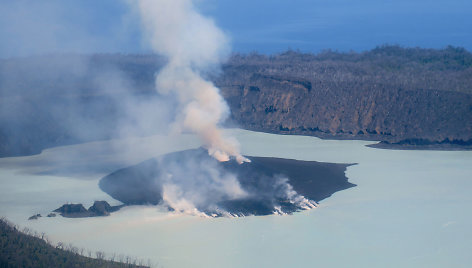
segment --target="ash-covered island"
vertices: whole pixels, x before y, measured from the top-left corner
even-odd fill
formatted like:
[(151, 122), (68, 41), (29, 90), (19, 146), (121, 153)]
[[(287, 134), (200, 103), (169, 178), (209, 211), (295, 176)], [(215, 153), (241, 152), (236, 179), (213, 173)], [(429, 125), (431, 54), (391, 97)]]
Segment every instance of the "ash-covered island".
[(318, 202), (330, 196), (335, 192), (357, 186), (349, 182), (345, 174), (346, 168), (353, 164), (339, 164), (266, 157), (248, 157), (251, 162), (239, 164), (235, 161), (220, 162), (210, 156), (205, 149), (201, 148), (172, 153), (156, 158), (150, 159), (139, 164), (116, 171), (101, 179), (99, 184), (101, 189), (116, 199), (127, 205), (149, 204), (166, 206), (170, 210), (174, 210), (197, 215), (214, 217), (225, 216), (233, 217), (255, 215), (287, 214), (316, 207)]

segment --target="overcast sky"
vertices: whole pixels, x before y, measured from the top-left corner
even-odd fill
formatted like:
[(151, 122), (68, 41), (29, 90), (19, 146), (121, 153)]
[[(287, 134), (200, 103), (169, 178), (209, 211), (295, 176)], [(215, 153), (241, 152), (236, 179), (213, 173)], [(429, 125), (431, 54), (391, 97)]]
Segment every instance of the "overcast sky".
[[(258, 51), (264, 53), (280, 52), (289, 48), (315, 52), (325, 49), (350, 50), (363, 51), (385, 43), (412, 46), (439, 48), (449, 45), (460, 46), (472, 51), (472, 0), (364, 0), (360, 1), (342, 0), (197, 0), (197, 5), (203, 13), (214, 18), (217, 23), (231, 38), (234, 51), (245, 52)], [(46, 1), (0, 0), (0, 58), (53, 53), (88, 53), (97, 52), (144, 53), (149, 52), (147, 45), (142, 41), (139, 20), (124, 0), (50, 0)]]

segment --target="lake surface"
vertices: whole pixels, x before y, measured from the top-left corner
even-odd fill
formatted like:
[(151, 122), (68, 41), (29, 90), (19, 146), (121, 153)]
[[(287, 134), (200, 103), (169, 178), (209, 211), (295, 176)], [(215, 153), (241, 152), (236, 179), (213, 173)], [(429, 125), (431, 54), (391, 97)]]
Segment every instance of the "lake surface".
[(284, 136), (240, 130), (229, 130), (240, 140), (242, 152), (247, 155), (277, 157), (338, 163), (359, 163), (348, 168), (346, 174), (350, 181), (358, 186), (335, 194), (322, 202), (318, 208), (288, 216), (270, 216), (235, 218), (204, 218), (168, 213), (151, 206), (126, 207), (108, 217), (75, 219), (43, 217), (36, 221), (27, 221), (28, 217), (37, 213), (46, 214), (66, 202), (81, 203), (88, 207), (96, 200), (106, 200), (114, 204), (118, 203), (99, 190), (98, 180), (110, 172), (168, 152), (198, 147), (199, 143), (195, 136), (183, 135), (173, 138), (158, 136), (66, 146), (45, 150), (41, 155), (0, 159), (0, 214), (15, 223), (47, 234), (54, 241), (60, 241), (93, 250), (102, 250), (108, 253), (126, 254), (154, 262), (164, 267), (440, 267), (468, 267), (472, 261), (472, 212), (472, 151), (403, 151), (366, 148), (367, 141), (334, 141), (302, 136)]

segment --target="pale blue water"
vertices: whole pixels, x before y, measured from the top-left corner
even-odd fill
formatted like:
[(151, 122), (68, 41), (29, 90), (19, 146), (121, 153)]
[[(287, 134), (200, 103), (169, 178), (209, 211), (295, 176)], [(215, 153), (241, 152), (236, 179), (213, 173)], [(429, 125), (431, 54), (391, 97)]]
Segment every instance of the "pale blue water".
[[(469, 267), (472, 260), (472, 216), (470, 209), (472, 202), (472, 152), (418, 151), (397, 151), (368, 148), (365, 141), (328, 141), (310, 137), (276, 135), (239, 130), (232, 130), (241, 143), (243, 153), (249, 155), (270, 156), (342, 163), (360, 163), (347, 169), (347, 175), (357, 187), (342, 191), (321, 202), (319, 208), (287, 216), (275, 216), (210, 219), (165, 213), (154, 207), (128, 207), (108, 217), (83, 219), (43, 218), (37, 221), (26, 221), (27, 217), (37, 212), (44, 213), (62, 203), (65, 195), (73, 202), (84, 202), (104, 197), (95, 184), (105, 171), (96, 170), (83, 175), (40, 176), (30, 174), (55, 165), (71, 165), (56, 160), (59, 154), (65, 159), (72, 159), (77, 150), (92, 162), (101, 161), (114, 168), (138, 162), (157, 154), (198, 146), (194, 138), (185, 136), (170, 140), (157, 136), (143, 140), (104, 142), (51, 149), (38, 156), (0, 159), (0, 213), (20, 224), (49, 234), (51, 238), (95, 250), (128, 254), (157, 262), (166, 267)], [(122, 148), (118, 153), (112, 148)], [(53, 163), (47, 159), (56, 159)]]

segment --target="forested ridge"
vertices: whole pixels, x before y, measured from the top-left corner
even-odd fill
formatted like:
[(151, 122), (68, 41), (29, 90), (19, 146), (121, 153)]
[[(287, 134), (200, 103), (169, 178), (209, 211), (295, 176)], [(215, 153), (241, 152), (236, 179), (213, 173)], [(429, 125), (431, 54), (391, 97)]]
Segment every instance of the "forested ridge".
[(93, 252), (72, 246), (59, 243), (54, 247), (44, 233), (36, 233), (26, 228), (22, 230), (4, 219), (0, 219), (0, 267), (16, 267), (20, 268), (33, 267), (63, 267), (65, 268), (78, 267), (124, 268), (149, 267), (142, 264), (143, 262), (134, 258), (121, 255), (106, 256), (104, 252)]
[(398, 46), (383, 46), (364, 53), (341, 53), (328, 51), (315, 55), (292, 51), (272, 56), (254, 54), (250, 55), (236, 56), (224, 67), (224, 74), (217, 81), (232, 109), (232, 117), (234, 121), (249, 129), (279, 133), (312, 135), (329, 138), (372, 139), (407, 145), (472, 145), (472, 54), (462, 48), (448, 47), (441, 50), (414, 48), (402, 48)]

